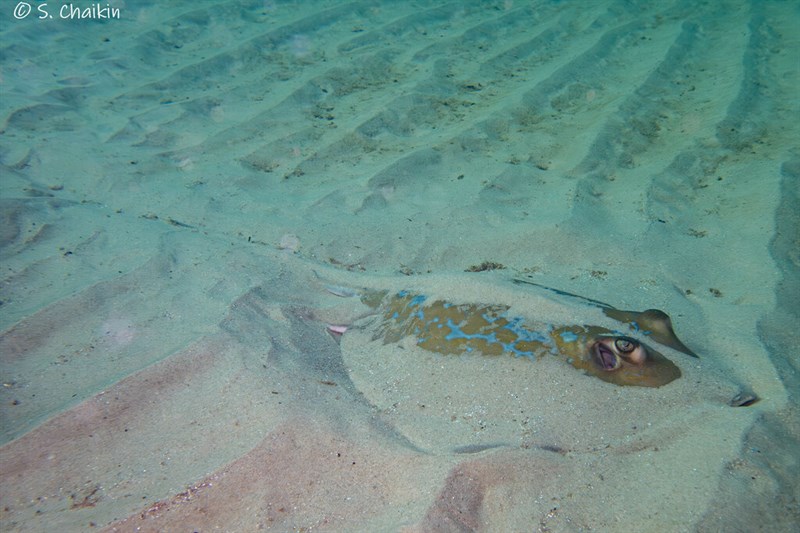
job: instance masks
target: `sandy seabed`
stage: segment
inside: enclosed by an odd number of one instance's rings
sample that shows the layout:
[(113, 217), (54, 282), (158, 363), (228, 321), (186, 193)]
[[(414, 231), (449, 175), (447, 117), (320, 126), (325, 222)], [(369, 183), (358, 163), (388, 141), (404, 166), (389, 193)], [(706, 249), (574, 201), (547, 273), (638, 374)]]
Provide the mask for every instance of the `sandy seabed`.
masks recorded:
[[(0, 311), (0, 527), (5, 531), (679, 531), (796, 531), (799, 526), (798, 303), (800, 299), (800, 73), (800, 12), (793, 2), (575, 1), (559, 2), (116, 2), (118, 20), (15, 19), (12, 5), (0, 11), (0, 121)], [(699, 359), (669, 351), (683, 377), (660, 388), (620, 387), (583, 374), (559, 358), (445, 356), (420, 349), (412, 338), (385, 344), (375, 337), (375, 314), (357, 298), (365, 290), (410, 289), (458, 303), (502, 304), (541, 322), (582, 324), (598, 310), (579, 298), (556, 309), (534, 287), (511, 282), (518, 277), (626, 309), (662, 308)], [(758, 398), (751, 406), (731, 407), (735, 396)]]

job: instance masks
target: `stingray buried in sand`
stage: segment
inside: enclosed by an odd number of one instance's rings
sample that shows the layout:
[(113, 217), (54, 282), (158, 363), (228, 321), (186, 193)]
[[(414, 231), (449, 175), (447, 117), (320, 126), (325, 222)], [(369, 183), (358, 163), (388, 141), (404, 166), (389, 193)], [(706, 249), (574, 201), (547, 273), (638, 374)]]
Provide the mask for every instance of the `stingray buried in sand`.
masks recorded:
[(648, 344), (635, 338), (639, 336), (697, 358), (675, 335), (669, 316), (661, 311), (652, 309), (643, 312), (623, 311), (599, 302), (556, 291), (559, 295), (579, 299), (602, 311), (604, 315), (617, 323), (619, 328), (588, 324), (554, 324), (511, 314), (509, 306), (494, 304), (459, 303), (437, 299), (433, 300), (422, 294), (402, 290), (395, 293), (373, 290), (362, 293), (361, 300), (381, 317), (372, 337), (393, 344), (410, 335), (422, 349), (448, 355), (475, 353), (491, 356), (506, 354), (534, 359), (548, 355), (560, 356), (572, 365), (588, 374), (618, 385), (657, 387), (668, 384), (681, 376), (681, 371), (674, 363)]

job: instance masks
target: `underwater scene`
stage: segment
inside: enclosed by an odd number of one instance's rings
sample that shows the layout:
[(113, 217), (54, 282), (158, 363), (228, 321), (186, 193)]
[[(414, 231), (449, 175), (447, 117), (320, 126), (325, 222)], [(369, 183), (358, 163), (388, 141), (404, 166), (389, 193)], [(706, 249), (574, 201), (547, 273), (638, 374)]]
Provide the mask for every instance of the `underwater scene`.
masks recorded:
[(0, 530), (11, 532), (375, 531), (398, 532), (790, 532), (800, 526), (800, 3), (780, 0), (546, 0), (448, 1), (112, 0), (105, 2), (16, 0), (0, 7)]

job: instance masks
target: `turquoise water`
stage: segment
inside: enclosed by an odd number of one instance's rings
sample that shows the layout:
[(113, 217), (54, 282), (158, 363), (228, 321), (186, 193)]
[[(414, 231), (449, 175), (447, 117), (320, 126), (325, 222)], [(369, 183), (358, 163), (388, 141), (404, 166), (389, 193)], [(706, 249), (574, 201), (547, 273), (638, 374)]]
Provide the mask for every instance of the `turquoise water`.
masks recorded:
[[(0, 213), (0, 356), (2, 360), (2, 524), (8, 531), (81, 530), (90, 527), (180, 529), (189, 515), (198, 530), (322, 530), (775, 531), (797, 528), (798, 279), (800, 11), (794, 2), (575, 1), (525, 2), (21, 2), (0, 8)], [(673, 389), (586, 388), (624, 405), (590, 421), (562, 394), (534, 374), (530, 385), (550, 392), (529, 414), (503, 412), (501, 370), (480, 369), (487, 382), (454, 367), (436, 380), (410, 363), (392, 368), (416, 378), (391, 384), (352, 370), (369, 341), (348, 335), (363, 327), (359, 288), (426, 289), (466, 303), (524, 305), (524, 289), (509, 285), (516, 277), (626, 309), (662, 308), (701, 363), (673, 354), (687, 381), (709, 385), (696, 396)], [(429, 419), (401, 407), (419, 394), (414, 379), (436, 394), (424, 401)], [(578, 301), (573, 310), (540, 321), (585, 320)], [(447, 401), (467, 391), (466, 382), (477, 384), (460, 412)], [(758, 400), (746, 407), (729, 407), (734, 392)], [(357, 471), (327, 459), (347, 455)]]

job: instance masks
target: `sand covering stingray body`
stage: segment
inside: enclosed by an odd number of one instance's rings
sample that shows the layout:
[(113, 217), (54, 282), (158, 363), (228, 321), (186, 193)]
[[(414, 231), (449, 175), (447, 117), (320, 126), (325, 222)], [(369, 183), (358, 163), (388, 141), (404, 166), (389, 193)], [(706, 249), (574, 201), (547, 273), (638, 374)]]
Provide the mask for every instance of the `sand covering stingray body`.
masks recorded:
[(652, 309), (643, 312), (623, 311), (602, 303), (545, 287), (538, 287), (587, 305), (600, 308), (606, 316), (618, 322), (618, 328), (586, 324), (556, 324), (540, 319), (532, 319), (510, 313), (510, 307), (502, 304), (458, 303), (428, 297), (424, 294), (402, 290), (392, 293), (385, 291), (365, 291), (360, 300), (380, 314), (381, 320), (374, 333), (373, 339), (382, 338), (385, 343), (397, 342), (411, 335), (419, 347), (443, 354), (479, 353), (492, 356), (504, 354), (532, 358), (548, 355), (562, 356), (573, 366), (605, 381), (620, 385), (658, 387), (681, 377), (680, 369), (657, 350), (630, 335), (637, 335), (690, 355), (695, 356), (674, 334), (669, 316), (661, 311)]

